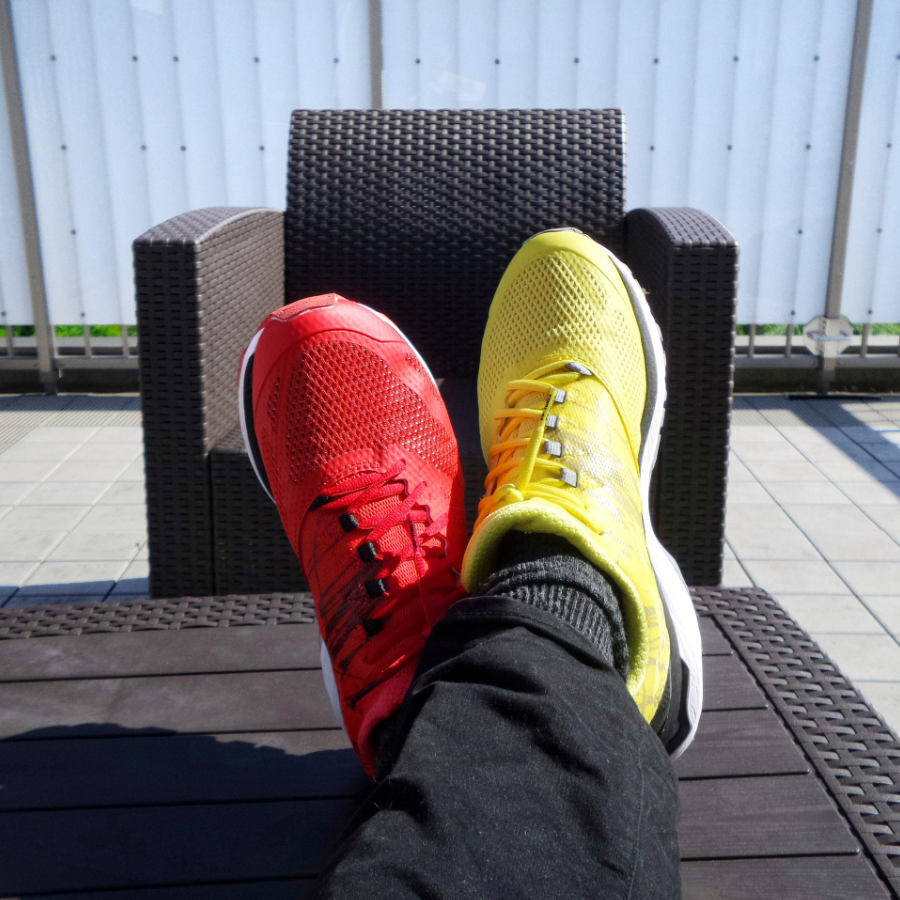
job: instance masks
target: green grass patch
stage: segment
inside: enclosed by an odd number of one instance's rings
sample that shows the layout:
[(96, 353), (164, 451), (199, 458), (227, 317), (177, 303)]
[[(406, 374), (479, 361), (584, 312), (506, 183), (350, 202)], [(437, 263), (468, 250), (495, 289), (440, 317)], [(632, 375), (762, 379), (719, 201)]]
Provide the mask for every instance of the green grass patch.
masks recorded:
[[(119, 325), (93, 325), (89, 327), (90, 337), (121, 337), (123, 326)], [(55, 337), (84, 337), (85, 331), (85, 326), (75, 325), (59, 325), (54, 327)], [(34, 326), (26, 325), (24, 326), (12, 326), (12, 337), (33, 337), (35, 333)], [(137, 336), (137, 325), (125, 326), (127, 336)], [(0, 327), (0, 337), (7, 337), (9, 326)]]
[[(756, 335), (779, 335), (783, 336), (787, 335), (788, 324), (761, 324), (756, 326)], [(892, 323), (872, 323), (871, 328), (871, 335), (900, 335), (900, 324)], [(737, 335), (748, 335), (750, 331), (750, 325), (737, 325)], [(862, 334), (864, 327), (863, 323), (851, 323), (855, 334)], [(802, 335), (803, 325), (793, 325), (793, 335)]]

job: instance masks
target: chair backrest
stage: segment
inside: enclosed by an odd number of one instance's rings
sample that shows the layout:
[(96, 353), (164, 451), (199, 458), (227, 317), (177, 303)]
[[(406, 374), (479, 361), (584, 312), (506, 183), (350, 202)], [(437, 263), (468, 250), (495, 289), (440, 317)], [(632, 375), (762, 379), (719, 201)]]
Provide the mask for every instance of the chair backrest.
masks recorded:
[(509, 259), (528, 236), (547, 227), (576, 226), (617, 250), (621, 244), (623, 216), (623, 115), (617, 110), (299, 110), (292, 117), (285, 234), (285, 300), (333, 290), (379, 309), (393, 318), (422, 353), (437, 377), (476, 374), (483, 325), (493, 292)]

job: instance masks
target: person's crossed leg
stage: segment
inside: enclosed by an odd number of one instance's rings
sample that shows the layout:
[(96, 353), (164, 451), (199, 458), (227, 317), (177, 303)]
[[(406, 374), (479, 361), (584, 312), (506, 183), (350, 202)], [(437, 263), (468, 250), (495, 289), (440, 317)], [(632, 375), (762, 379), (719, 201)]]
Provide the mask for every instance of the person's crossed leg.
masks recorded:
[(680, 571), (651, 530), (647, 497), (664, 411), (664, 360), (659, 333), (641, 289), (625, 266), (580, 231), (561, 229), (535, 235), (513, 258), (495, 294), (484, 337), (478, 383), (481, 440), (489, 472), (474, 531), (467, 545), (461, 467), (450, 420), (426, 364), (396, 327), (380, 313), (332, 294), (300, 300), (267, 317), (243, 356), (239, 382), (241, 422), (255, 471), (275, 502), (315, 598), (327, 688), (350, 739), (375, 787), (319, 884), (322, 894), (336, 896), (678, 896), (680, 885), (676, 832), (677, 790), (670, 763), (693, 739), (701, 707), (701, 649), (696, 617)]

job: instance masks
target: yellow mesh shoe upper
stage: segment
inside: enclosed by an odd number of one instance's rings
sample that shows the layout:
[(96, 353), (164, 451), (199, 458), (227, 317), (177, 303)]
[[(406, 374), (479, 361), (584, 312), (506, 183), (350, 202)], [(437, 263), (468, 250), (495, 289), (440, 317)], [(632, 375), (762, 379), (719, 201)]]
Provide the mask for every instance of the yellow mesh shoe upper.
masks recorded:
[(526, 243), (510, 264), (495, 295), (484, 336), (478, 386), (482, 446), (489, 469), (485, 494), (463, 564), (463, 582), (470, 591), (492, 570), (495, 551), (504, 534), (512, 529), (562, 535), (617, 583), (621, 593), (630, 653), (627, 685), (647, 721), (651, 721), (663, 695), (669, 666), (669, 638), (659, 591), (647, 549), (639, 466), (641, 427), (647, 401), (646, 365), (639, 327), (626, 289), (608, 253), (578, 232), (545, 232)]

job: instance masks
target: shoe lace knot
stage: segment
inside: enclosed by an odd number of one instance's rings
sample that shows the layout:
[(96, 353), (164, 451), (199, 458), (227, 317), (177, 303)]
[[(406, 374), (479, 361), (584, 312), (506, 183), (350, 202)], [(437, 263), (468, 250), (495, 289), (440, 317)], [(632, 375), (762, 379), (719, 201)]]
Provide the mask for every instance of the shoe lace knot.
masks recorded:
[[(434, 594), (459, 591), (458, 573), (448, 566), (432, 566), (432, 561), (445, 559), (448, 555), (446, 532), (449, 516), (447, 512), (435, 517), (422, 495), (427, 491), (426, 481), (413, 485), (403, 476), (408, 464), (401, 458), (383, 470), (361, 473), (341, 483), (339, 493), (321, 498), (316, 507), (336, 511), (344, 531), (364, 535), (356, 550), (362, 562), (371, 567), (364, 582), (365, 596), (353, 614), (347, 614), (340, 630), (346, 636), (359, 624), (367, 634), (367, 662), (379, 661), (379, 682), (406, 663), (434, 624)], [(418, 615), (405, 613), (401, 618), (404, 627), (391, 626), (389, 640), (376, 640), (399, 603), (408, 604), (412, 599), (418, 606)], [(410, 591), (393, 584), (397, 568), (410, 561), (414, 564), (414, 585)], [(424, 597), (421, 588), (425, 583), (428, 597)]]
[(568, 387), (580, 379), (593, 376), (593, 372), (581, 363), (574, 361), (556, 361), (536, 368), (522, 377), (509, 382), (506, 387), (506, 406), (495, 414), (497, 428), (495, 440), (489, 451), (489, 471), (485, 481), (485, 497), (480, 501), (478, 515), (479, 521), (501, 505), (526, 499), (542, 498), (562, 507), (579, 519), (585, 519), (584, 505), (579, 491), (571, 490), (578, 486), (579, 472), (561, 461), (566, 449), (555, 432), (559, 429), (561, 409), (568, 399)]

